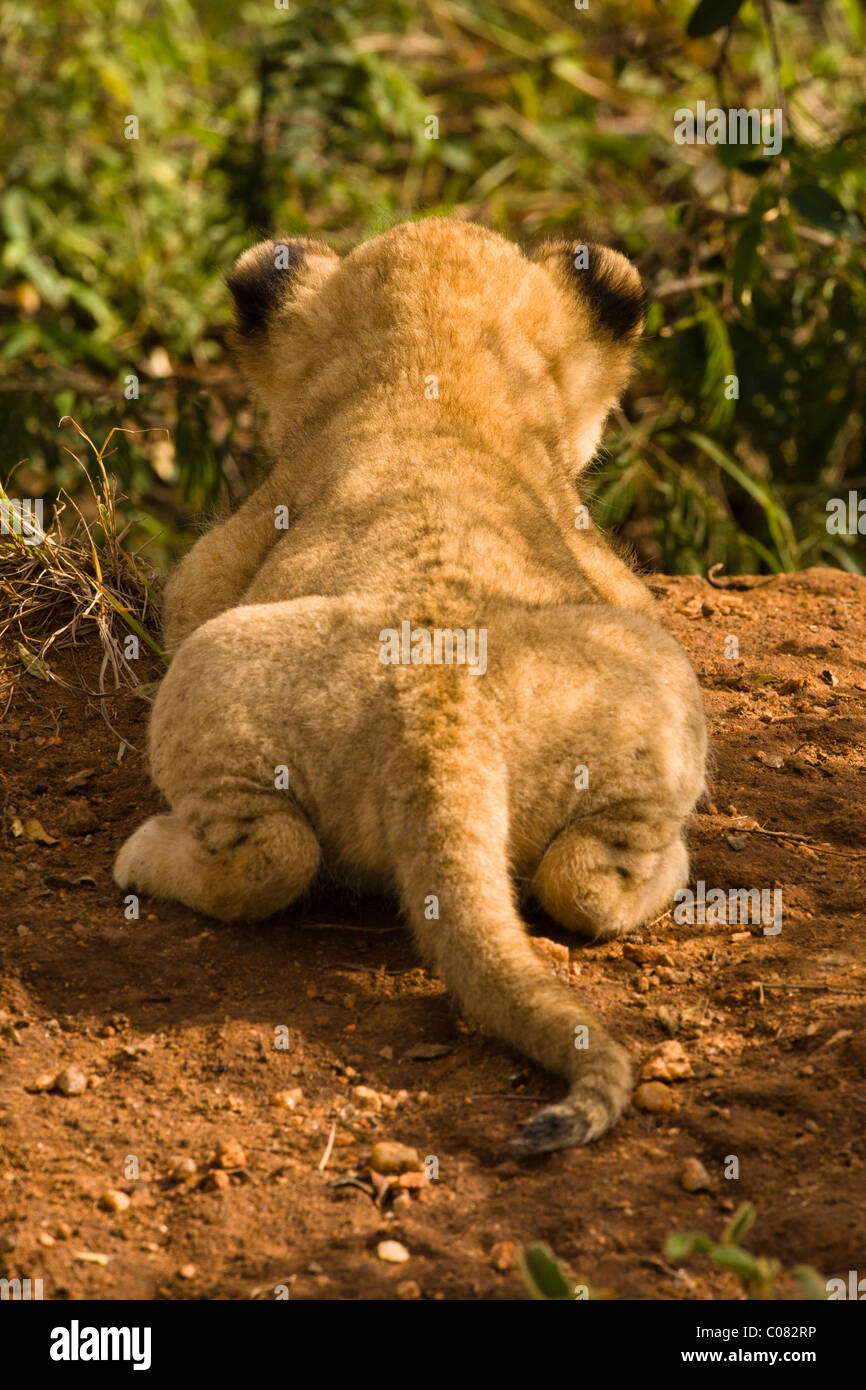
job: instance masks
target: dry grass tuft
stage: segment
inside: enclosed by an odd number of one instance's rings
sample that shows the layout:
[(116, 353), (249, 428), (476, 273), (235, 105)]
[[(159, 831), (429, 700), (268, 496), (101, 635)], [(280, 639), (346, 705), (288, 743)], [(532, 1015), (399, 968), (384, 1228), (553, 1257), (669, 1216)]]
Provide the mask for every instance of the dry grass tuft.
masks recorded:
[[(115, 687), (147, 689), (137, 677), (137, 661), (128, 657), (130, 634), (165, 662), (169, 659), (147, 628), (159, 626), (153, 568), (136, 553), (127, 552), (122, 544), (130, 526), (118, 531), (117, 482), (105, 469), (106, 450), (114, 434), (133, 432), (112, 429), (99, 449), (72, 417), (65, 417), (93, 450), (99, 475), (95, 484), (79, 456), (67, 449), (83, 469), (95, 503), (97, 519), (89, 523), (71, 496), (61, 491), (46, 531), (31, 518), (16, 516), (8, 492), (0, 485), (0, 647), (16, 652), (20, 667), (36, 677), (66, 685), (47, 661), (51, 651), (79, 644), (95, 625), (104, 653), (95, 694), (104, 695), (109, 671)], [(71, 527), (65, 531), (61, 521), (68, 508), (72, 508)]]

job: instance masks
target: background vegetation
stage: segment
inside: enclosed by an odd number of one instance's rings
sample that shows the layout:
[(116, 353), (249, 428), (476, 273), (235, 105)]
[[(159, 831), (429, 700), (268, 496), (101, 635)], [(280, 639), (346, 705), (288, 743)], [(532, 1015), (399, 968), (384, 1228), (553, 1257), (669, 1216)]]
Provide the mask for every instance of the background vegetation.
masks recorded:
[[(861, 0), (701, 0), (586, 0), (440, 0), (252, 1), (18, 0), (0, 10), (4, 81), (0, 95), (0, 407), (4, 417), (2, 479), (18, 463), (10, 493), (52, 498), (65, 487), (87, 515), (92, 497), (80, 464), (65, 451), (80, 442), (60, 417), (71, 414), (99, 445), (113, 426), (150, 433), (116, 434), (108, 460), (128, 500), (120, 505), (159, 563), (189, 543), (195, 512), (241, 497), (255, 474), (257, 427), (224, 348), (229, 303), (221, 278), (240, 249), (272, 230), (324, 235), (338, 250), (405, 217), (452, 210), (527, 242), (555, 230), (617, 244), (637, 261), (653, 298), (638, 384), (612, 424), (594, 481), (596, 516), (627, 534), (647, 563), (670, 572), (699, 571), (720, 561), (732, 572), (826, 564), (863, 569), (864, 539), (827, 534), (826, 500), (864, 486), (866, 85)], [(768, 160), (759, 149), (674, 143), (674, 112), (697, 103), (786, 109), (784, 151)], [(739, 377), (739, 400), (726, 400), (724, 381)], [(425, 120), (439, 117), (439, 139), (425, 139)], [(141, 382), (138, 400), (125, 398), (131, 373)], [(138, 117), (139, 139), (125, 139), (129, 115)]]

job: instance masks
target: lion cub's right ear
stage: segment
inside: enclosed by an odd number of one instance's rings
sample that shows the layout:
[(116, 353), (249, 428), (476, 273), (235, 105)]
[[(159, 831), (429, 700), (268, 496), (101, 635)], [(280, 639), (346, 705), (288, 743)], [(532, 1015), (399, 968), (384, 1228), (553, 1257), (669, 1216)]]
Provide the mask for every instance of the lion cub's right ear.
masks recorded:
[(542, 244), (532, 258), (546, 267), (560, 286), (568, 291), (583, 309), (589, 332), (605, 335), (612, 343), (626, 347), (635, 345), (640, 335), (647, 308), (647, 296), (638, 273), (626, 257), (608, 247), (593, 243), (574, 243), (558, 238)]
[(242, 253), (225, 280), (234, 301), (237, 330), (243, 339), (251, 339), (264, 334), (277, 314), (319, 288), (339, 264), (339, 257), (324, 243), (305, 238), (277, 238), (262, 242)]

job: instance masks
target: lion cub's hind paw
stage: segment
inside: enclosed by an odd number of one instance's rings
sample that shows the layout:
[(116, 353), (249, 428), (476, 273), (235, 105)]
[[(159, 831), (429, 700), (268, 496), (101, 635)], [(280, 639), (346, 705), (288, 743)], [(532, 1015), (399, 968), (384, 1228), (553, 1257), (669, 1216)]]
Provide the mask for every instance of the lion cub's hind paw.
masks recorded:
[(150, 818), (126, 841), (115, 860), (114, 877), (118, 887), (162, 899), (173, 900), (221, 921), (262, 920), (283, 909), (308, 887), (318, 868), (320, 856), (318, 841), (303, 814), (289, 806), (255, 815), (246, 807), (243, 815), (206, 805), (191, 807), (196, 816), (163, 815)]
[(146, 821), (125, 841), (114, 862), (113, 875), (115, 882), (120, 889), (136, 890), (146, 895), (157, 895), (160, 884), (160, 877), (164, 878), (164, 861), (170, 842), (161, 823), (169, 819), (165, 816), (156, 816)]

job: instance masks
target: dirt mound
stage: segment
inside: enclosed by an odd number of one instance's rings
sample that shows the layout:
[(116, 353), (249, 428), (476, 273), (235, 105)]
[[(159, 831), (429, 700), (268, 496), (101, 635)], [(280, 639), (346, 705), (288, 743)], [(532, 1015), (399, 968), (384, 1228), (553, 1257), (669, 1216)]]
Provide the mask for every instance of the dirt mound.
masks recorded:
[[(577, 1279), (631, 1298), (732, 1297), (733, 1278), (699, 1260), (675, 1269), (661, 1254), (666, 1234), (685, 1227), (718, 1234), (727, 1215), (746, 1198), (759, 1210), (750, 1248), (836, 1276), (864, 1266), (865, 1184), (861, 1139), (866, 1087), (866, 945), (864, 937), (866, 758), (866, 580), (817, 570), (722, 593), (700, 579), (653, 579), (664, 620), (692, 657), (705, 692), (715, 758), (709, 801), (691, 823), (693, 887), (782, 891), (781, 931), (731, 921), (678, 924), (670, 913), (633, 941), (584, 948), (538, 913), (531, 919), (552, 968), (574, 979), (642, 1062), (675, 1038), (688, 1056), (687, 1077), (663, 1084), (674, 1109), (655, 1114), (634, 1109), (598, 1145), (519, 1165), (507, 1157), (506, 1139), (559, 1084), (459, 1021), (439, 983), (423, 970), (388, 904), (320, 895), (265, 926), (224, 928), (183, 908), (142, 902), (139, 920), (128, 920), (109, 868), (123, 837), (158, 802), (142, 763), (147, 702), (128, 693), (101, 701), (21, 673), (0, 728), (3, 810), (0, 865), (0, 1273), (43, 1280), (45, 1298), (273, 1298), (278, 1284), (293, 1298), (512, 1298), (524, 1292), (507, 1244), (547, 1240)], [(366, 1166), (373, 1144), (394, 1140), (413, 1147), (426, 1170), (370, 1178)], [(63, 678), (94, 684), (100, 654), (85, 646), (56, 664)], [(710, 1190), (684, 1191), (682, 1165), (697, 1157), (708, 1169)], [(379, 1255), (381, 1241), (397, 1242), (410, 1257), (392, 1264)]]

